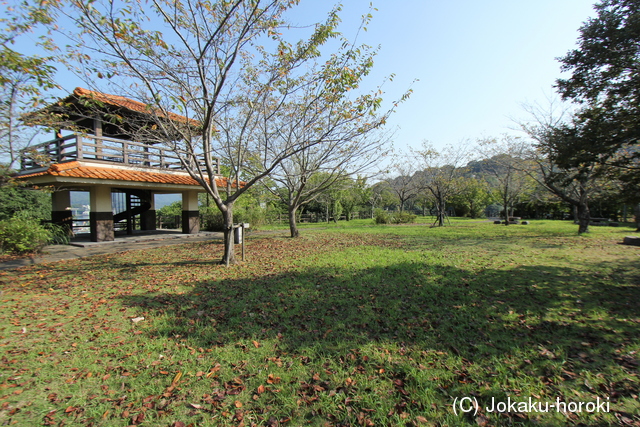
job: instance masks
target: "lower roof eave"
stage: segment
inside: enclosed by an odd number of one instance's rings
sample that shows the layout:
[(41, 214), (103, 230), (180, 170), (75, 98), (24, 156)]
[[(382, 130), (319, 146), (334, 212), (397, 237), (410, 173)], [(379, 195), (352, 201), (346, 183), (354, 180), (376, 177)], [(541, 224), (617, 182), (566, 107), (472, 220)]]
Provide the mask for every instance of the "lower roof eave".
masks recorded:
[(40, 186), (71, 187), (84, 187), (105, 186), (121, 188), (131, 188), (152, 190), (169, 192), (172, 191), (192, 191), (205, 192), (204, 187), (197, 185), (188, 185), (161, 183), (131, 181), (98, 179), (71, 177), (63, 177), (46, 175), (44, 176), (37, 176), (26, 179), (30, 184)]

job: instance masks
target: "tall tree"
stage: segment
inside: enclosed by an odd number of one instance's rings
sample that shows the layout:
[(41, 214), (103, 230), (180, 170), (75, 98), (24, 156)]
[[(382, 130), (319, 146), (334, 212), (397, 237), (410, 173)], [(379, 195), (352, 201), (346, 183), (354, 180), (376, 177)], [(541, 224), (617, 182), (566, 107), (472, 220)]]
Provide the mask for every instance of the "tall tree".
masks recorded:
[[(355, 104), (349, 100), (344, 100), (339, 104), (332, 102), (322, 106), (322, 111), (316, 111), (312, 114), (305, 114), (307, 101), (303, 98), (301, 103), (294, 106), (295, 110), (290, 114), (297, 119), (289, 122), (291, 129), (285, 129), (286, 137), (297, 141), (301, 145), (308, 141), (322, 140), (321, 142), (284, 160), (271, 172), (267, 187), (287, 206), (291, 237), (299, 237), (299, 231), (297, 227), (296, 214), (301, 207), (313, 201), (333, 186), (339, 186), (349, 177), (371, 171), (388, 151), (385, 147), (389, 137), (380, 130), (392, 110), (376, 116), (364, 108), (356, 109), (362, 104)], [(366, 73), (373, 63), (369, 63), (359, 72)]]
[(486, 158), (482, 166), (482, 170), (493, 179), (495, 189), (503, 206), (505, 225), (509, 225), (509, 218), (515, 205), (526, 191), (533, 188), (533, 181), (530, 176), (533, 164), (526, 159), (529, 148), (527, 141), (521, 138), (504, 135), (501, 139), (485, 138), (479, 142), (479, 149), (482, 155)]
[(640, 137), (640, 46), (640, 0), (602, 0), (594, 6), (598, 16), (588, 20), (581, 28), (577, 47), (560, 59), (563, 71), (570, 72), (570, 77), (556, 81), (561, 97), (579, 103), (583, 109), (576, 115), (574, 136), (581, 135), (590, 139), (573, 141), (577, 144), (568, 151), (576, 154), (574, 163), (588, 161), (625, 168), (631, 173), (637, 175), (640, 171), (636, 161), (640, 158), (638, 150), (626, 150), (631, 145), (635, 145)]
[(2, 9), (0, 13), (0, 64), (0, 87), (12, 82), (17, 74), (31, 76), (34, 80), (32, 91), (37, 92), (40, 87), (50, 88), (54, 86), (53, 75), (55, 68), (51, 63), (53, 56), (28, 55), (14, 50), (13, 46), (25, 35), (33, 32), (40, 27), (45, 29), (38, 35), (36, 45), (43, 49), (43, 52), (50, 52), (57, 49), (50, 36), (50, 32), (57, 16), (56, 10), (60, 0), (40, 1), (35, 2), (26, 0), (16, 2), (4, 2), (0, 5)]
[(417, 170), (416, 161), (410, 154), (401, 154), (394, 155), (394, 159), (389, 169), (388, 175), (385, 180), (388, 185), (399, 201), (399, 211), (403, 211), (409, 201), (416, 197), (420, 190), (418, 180), (415, 174)]
[(446, 210), (446, 204), (449, 200), (459, 189), (459, 182), (458, 180), (461, 176), (468, 159), (467, 154), (466, 147), (462, 146), (448, 146), (438, 151), (431, 144), (424, 140), (421, 149), (415, 151), (415, 155), (421, 162), (421, 170), (415, 174), (418, 185), (421, 190), (427, 192), (433, 199), (436, 210), (436, 223), (440, 226), (445, 226)]
[[(331, 103), (340, 104), (365, 76), (355, 71), (371, 61), (370, 52), (344, 41), (339, 49), (328, 58), (322, 58), (321, 48), (329, 39), (338, 38), (339, 8), (332, 11), (325, 22), (317, 24), (308, 39), (293, 43), (287, 41), (281, 33), (284, 13), (297, 4), (298, 0), (234, 0), (230, 1), (164, 0), (141, 2), (134, 0), (99, 0), (92, 2), (73, 0), (68, 11), (69, 18), (74, 19), (81, 30), (81, 44), (76, 53), (87, 82), (110, 76), (109, 86), (119, 88), (119, 94), (145, 102), (154, 118), (155, 126), (141, 129), (136, 138), (153, 143), (162, 143), (180, 155), (182, 164), (207, 192), (223, 215), (225, 248), (222, 262), (228, 265), (235, 262), (233, 243), (233, 205), (239, 197), (274, 170), (283, 160), (323, 142), (321, 134), (310, 140), (290, 139), (287, 134), (300, 116), (290, 116), (294, 105), (305, 104), (305, 114), (313, 114)], [(381, 101), (378, 95), (358, 97), (354, 102), (354, 109), (369, 112), (378, 107)], [(213, 157), (219, 157), (228, 167), (226, 188), (218, 189)], [(186, 121), (166, 120), (176, 111), (186, 117)], [(344, 111), (335, 111), (337, 115), (350, 114)]]
[[(53, 64), (53, 55), (56, 47), (50, 36), (56, 17), (56, 8), (59, 0), (37, 2), (25, 1), (2, 3), (0, 14), (0, 155), (12, 168), (15, 164), (19, 152), (30, 144), (36, 132), (24, 126), (19, 120), (21, 115), (38, 106), (43, 100), (43, 94), (46, 90), (56, 87), (53, 77), (56, 70)], [(27, 55), (14, 49), (14, 45), (26, 36), (38, 31), (36, 46), (40, 48), (43, 55)]]
[(535, 114), (533, 122), (522, 124), (522, 129), (535, 141), (529, 153), (528, 159), (536, 165), (535, 172), (528, 172), (530, 176), (574, 209), (574, 217), (578, 224), (578, 234), (589, 232), (590, 217), (589, 199), (598, 190), (599, 182), (607, 171), (606, 161), (610, 156), (599, 156), (595, 158), (589, 153), (585, 153), (581, 148), (586, 142), (594, 139), (594, 122), (586, 123), (579, 118), (568, 121), (558, 115), (555, 119), (553, 114)]
[(39, 88), (33, 76), (27, 73), (19, 72), (9, 72), (4, 76), (10, 78), (0, 86), (0, 156), (6, 160), (9, 167), (13, 168), (20, 156), (20, 152), (29, 146), (39, 131), (26, 125), (20, 120), (22, 115), (32, 110), (34, 103), (31, 98)]

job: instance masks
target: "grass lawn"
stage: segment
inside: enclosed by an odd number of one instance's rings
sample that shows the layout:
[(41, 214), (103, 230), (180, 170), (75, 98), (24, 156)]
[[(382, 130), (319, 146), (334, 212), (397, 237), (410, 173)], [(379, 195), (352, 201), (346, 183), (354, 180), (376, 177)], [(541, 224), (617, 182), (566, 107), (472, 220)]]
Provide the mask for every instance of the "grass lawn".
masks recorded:
[[(442, 229), (422, 225), (374, 226), (363, 220), (321, 229), (303, 228), (300, 240), (274, 236), (248, 238), (248, 263), (226, 269), (215, 264), (223, 252), (220, 242), (174, 246), (95, 257), (0, 272), (0, 425), (209, 426), (513, 426), (640, 426), (640, 292), (640, 248), (620, 245), (629, 228), (593, 227), (588, 236), (577, 236), (577, 226), (566, 222), (535, 221), (530, 225), (500, 226), (485, 222), (457, 221)], [(557, 398), (565, 404), (545, 412), (525, 410), (513, 402), (557, 403)], [(500, 413), (491, 410), (495, 402), (513, 403)]]

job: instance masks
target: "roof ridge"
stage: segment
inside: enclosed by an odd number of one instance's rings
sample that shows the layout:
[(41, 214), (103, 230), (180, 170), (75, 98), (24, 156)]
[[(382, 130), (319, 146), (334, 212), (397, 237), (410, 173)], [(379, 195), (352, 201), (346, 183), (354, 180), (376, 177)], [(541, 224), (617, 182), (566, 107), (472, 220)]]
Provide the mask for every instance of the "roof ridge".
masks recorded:
[(72, 169), (77, 168), (81, 166), (79, 162), (77, 161), (70, 161), (72, 162), (58, 163), (57, 163), (50, 165), (49, 170), (55, 172), (59, 172)]

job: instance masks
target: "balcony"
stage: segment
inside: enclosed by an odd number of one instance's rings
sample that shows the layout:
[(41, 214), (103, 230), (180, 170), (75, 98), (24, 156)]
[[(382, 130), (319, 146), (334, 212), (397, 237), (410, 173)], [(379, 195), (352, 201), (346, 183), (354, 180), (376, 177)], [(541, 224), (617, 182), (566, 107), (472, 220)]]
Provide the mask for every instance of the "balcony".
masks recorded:
[[(175, 151), (151, 145), (103, 136), (74, 134), (33, 146), (24, 151), (21, 156), (21, 173), (42, 169), (46, 164), (74, 161), (86, 161), (109, 164), (116, 164), (142, 168), (158, 169), (168, 171), (186, 171)], [(215, 174), (219, 174), (219, 160), (213, 157), (212, 161)], [(203, 158), (199, 162), (199, 169), (206, 174), (206, 166)]]

